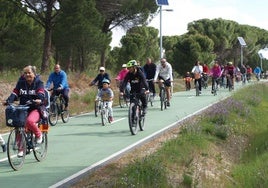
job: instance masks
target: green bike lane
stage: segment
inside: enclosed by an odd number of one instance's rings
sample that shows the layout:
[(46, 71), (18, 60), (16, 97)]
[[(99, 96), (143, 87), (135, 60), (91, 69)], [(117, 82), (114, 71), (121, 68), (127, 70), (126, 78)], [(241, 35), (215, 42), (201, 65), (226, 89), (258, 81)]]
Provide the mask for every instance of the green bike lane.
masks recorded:
[[(196, 97), (194, 90), (175, 93), (173, 95), (170, 107), (162, 111), (160, 109), (160, 103), (158, 97), (154, 102), (154, 107), (149, 106), (145, 122), (145, 131), (139, 131), (136, 135), (132, 136), (129, 130), (128, 123), (128, 108), (113, 107), (115, 121), (111, 124), (102, 127), (100, 117), (96, 117), (91, 113), (85, 114), (71, 118), (67, 124), (59, 123), (55, 126), (50, 128), (48, 135), (48, 151), (47, 158), (41, 162), (36, 161), (32, 153), (26, 156), (24, 165), (22, 169), (18, 171), (13, 171), (7, 160), (6, 153), (0, 152), (0, 188), (6, 188), (18, 187), (22, 188), (26, 187), (28, 188), (32, 186), (36, 188), (43, 187), (61, 187), (69, 185), (73, 179), (78, 179), (88, 171), (95, 168), (129, 150), (169, 128), (181, 121), (201, 111), (216, 102), (225, 98), (232, 94), (226, 89), (220, 89), (217, 96), (213, 96), (210, 92), (210, 87), (203, 91), (201, 96)], [(5, 140), (7, 140), (7, 135), (4, 135)]]

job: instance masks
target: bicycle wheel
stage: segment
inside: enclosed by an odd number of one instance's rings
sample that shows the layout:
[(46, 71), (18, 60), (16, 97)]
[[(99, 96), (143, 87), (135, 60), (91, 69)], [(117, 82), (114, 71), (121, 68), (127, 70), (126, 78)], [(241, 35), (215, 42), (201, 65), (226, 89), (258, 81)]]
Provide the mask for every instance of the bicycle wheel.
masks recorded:
[(144, 131), (145, 123), (144, 125), (145, 119), (145, 115), (141, 115), (142, 112), (140, 112), (139, 117), (140, 115), (139, 122), (139, 127), (141, 131)]
[(197, 80), (195, 86), (196, 92), (196, 96), (199, 96), (200, 92), (199, 94), (199, 84)]
[(35, 144), (35, 147), (33, 148), (33, 152), (36, 160), (40, 162), (41, 161), (45, 159), (47, 155), (47, 151), (48, 143), (47, 133), (46, 132), (42, 132), (42, 143), (40, 144)]
[(95, 113), (95, 117), (97, 117), (100, 111), (100, 101), (98, 100), (96, 100), (94, 106)]
[(52, 103), (50, 106), (49, 111), (49, 118), (48, 116), (49, 123), (51, 126), (55, 126), (57, 124), (58, 120), (58, 109), (56, 103)]
[(160, 101), (161, 111), (163, 111), (164, 105), (164, 99), (165, 101), (164, 94), (164, 89), (162, 86), (160, 89)]
[[(26, 141), (23, 132), (22, 128), (18, 129), (13, 129), (10, 133), (8, 138), (7, 147), (7, 152), (8, 160), (10, 165), (14, 170), (18, 170), (23, 166), (25, 158), (26, 152)], [(22, 155), (18, 156), (19, 151), (20, 152), (22, 152)]]
[(153, 96), (153, 93), (151, 91), (149, 94), (149, 100), (152, 108), (153, 104), (154, 98)]
[(167, 103), (168, 101), (167, 100), (166, 91), (164, 91), (164, 109), (167, 109)]
[(106, 108), (104, 108), (101, 110), (101, 114), (102, 126), (105, 126), (107, 124), (108, 120), (108, 113)]
[(233, 88), (232, 83), (232, 82), (230, 78), (228, 80), (228, 85), (229, 91), (232, 91), (232, 86)]
[(124, 96), (119, 94), (119, 104), (122, 109), (124, 106), (125, 101)]
[(69, 121), (70, 113), (69, 115), (69, 110), (64, 110), (63, 112), (62, 110), (61, 117), (63, 122), (66, 123)]
[(190, 82), (186, 82), (186, 91), (189, 91), (190, 89)]
[(129, 125), (130, 131), (132, 135), (136, 135), (138, 130), (138, 119), (139, 121), (137, 114), (138, 116), (137, 111), (139, 110), (135, 104), (136, 103), (130, 103), (129, 111), (128, 115)]
[(215, 97), (217, 94), (217, 85), (215, 80), (214, 87), (214, 92), (213, 93)]

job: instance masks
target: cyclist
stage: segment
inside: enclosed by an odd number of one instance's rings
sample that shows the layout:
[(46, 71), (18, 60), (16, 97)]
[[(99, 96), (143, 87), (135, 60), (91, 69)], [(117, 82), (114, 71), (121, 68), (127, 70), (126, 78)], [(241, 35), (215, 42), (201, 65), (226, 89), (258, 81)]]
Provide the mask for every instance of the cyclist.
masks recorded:
[(193, 67), (191, 72), (194, 74), (195, 86), (198, 81), (199, 87), (199, 93), (201, 94), (202, 87), (201, 84), (201, 75), (203, 72), (203, 67), (201, 66), (199, 61), (196, 61), (195, 66)]
[(255, 67), (254, 71), (253, 71), (258, 81), (260, 80), (261, 70), (262, 69), (258, 66), (256, 67)]
[(110, 87), (110, 81), (107, 79), (103, 79), (102, 84), (102, 89), (101, 87), (99, 94), (98, 92), (98, 97), (102, 99), (102, 101), (107, 102), (108, 107), (109, 117), (108, 117), (111, 123), (114, 119), (113, 118), (113, 112), (112, 107), (114, 94), (111, 88)]
[(156, 67), (155, 63), (152, 62), (151, 58), (147, 58), (146, 64), (143, 67), (143, 71), (147, 80), (149, 80), (148, 84), (149, 86), (149, 90), (153, 93), (153, 97), (155, 97), (156, 90), (155, 92), (155, 86), (153, 81), (156, 71)]
[(242, 81), (244, 84), (246, 81), (246, 68), (244, 64), (242, 64), (242, 67), (241, 65), (240, 70)]
[(65, 101), (65, 109), (63, 110), (68, 110), (69, 96), (69, 87), (68, 82), (67, 75), (61, 68), (59, 64), (56, 64), (54, 67), (54, 72), (53, 72), (50, 74), (46, 83), (46, 88), (49, 89), (51, 85), (52, 84), (53, 84), (54, 90), (50, 99), (50, 101), (53, 101), (53, 96), (56, 95), (62, 94)]
[(221, 76), (221, 68), (218, 63), (219, 62), (215, 61), (213, 66), (210, 71), (210, 74), (212, 78), (212, 88), (211, 92), (213, 95), (214, 91), (215, 88), (214, 87), (215, 83), (214, 85), (215, 81), (217, 85), (219, 84), (218, 81)]
[(249, 82), (251, 79), (252, 72), (252, 68), (248, 65), (247, 64), (246, 69), (247, 81)]
[(1, 134), (0, 135), (0, 142), (2, 149), (3, 152), (6, 152), (6, 147), (7, 147), (4, 139), (3, 138)]
[(231, 81), (232, 87), (233, 90), (234, 88), (234, 79), (235, 67), (234, 67), (232, 62), (228, 62), (226, 67), (225, 68), (225, 76), (226, 74), (228, 78), (229, 76)]
[[(167, 95), (167, 106), (170, 106), (171, 90), (171, 82), (173, 82), (173, 79), (172, 68), (171, 64), (167, 62), (165, 58), (161, 58), (160, 62), (162, 62), (156, 66), (156, 72), (154, 78), (154, 82), (157, 82), (157, 80), (164, 80), (164, 83)], [(161, 84), (159, 81), (159, 86), (160, 88)]]
[(185, 86), (186, 90), (190, 90), (191, 88), (191, 84), (192, 78), (190, 72), (186, 72), (186, 73), (183, 79), (185, 82)]
[[(89, 86), (92, 86), (96, 84), (97, 83), (98, 88), (98, 92), (99, 94), (99, 92), (102, 87), (102, 81), (105, 79), (109, 79), (107, 80), (111, 81), (110, 78), (109, 74), (105, 72), (105, 68), (104, 67), (100, 67), (99, 70), (99, 75), (98, 73), (94, 80), (92, 80), (89, 84)], [(96, 95), (98, 96), (98, 94)]]
[[(43, 104), (45, 100), (45, 90), (44, 85), (39, 76), (36, 75), (36, 68), (33, 66), (28, 65), (30, 66), (27, 66), (23, 69), (24, 73), (19, 79), (13, 91), (6, 101), (3, 104), (5, 105), (13, 103), (15, 100), (19, 99), (20, 101), (20, 105), (24, 105), (31, 101), (31, 103), (28, 111), (29, 113), (27, 117), (25, 125), (26, 125), (26, 129), (30, 130), (31, 131), (35, 134), (36, 141), (38, 144), (42, 143), (42, 134), (40, 130), (37, 125), (41, 118), (40, 108)], [(17, 156), (22, 156), (24, 152), (20, 151)]]
[[(115, 79), (117, 83), (118, 88), (120, 88), (120, 86), (122, 83), (125, 77), (128, 72), (128, 69), (126, 68), (126, 64), (123, 64), (122, 66), (122, 70), (120, 71)], [(130, 86), (129, 82), (126, 87), (126, 90), (125, 91), (127, 99), (129, 100)]]
[[(149, 88), (144, 75), (143, 73), (138, 66), (138, 64), (136, 60), (130, 60), (126, 65), (129, 71), (124, 79), (124, 80), (121, 86), (120, 87), (120, 95), (123, 95), (123, 93), (128, 82), (130, 83), (131, 88), (130, 92), (131, 94), (136, 93), (141, 95), (136, 96), (141, 100), (143, 109), (143, 114), (144, 116), (147, 112), (147, 105), (146, 94), (150, 93), (149, 92)], [(133, 95), (130, 95), (130, 101), (132, 101), (133, 97)], [(144, 91), (145, 88), (145, 93)]]

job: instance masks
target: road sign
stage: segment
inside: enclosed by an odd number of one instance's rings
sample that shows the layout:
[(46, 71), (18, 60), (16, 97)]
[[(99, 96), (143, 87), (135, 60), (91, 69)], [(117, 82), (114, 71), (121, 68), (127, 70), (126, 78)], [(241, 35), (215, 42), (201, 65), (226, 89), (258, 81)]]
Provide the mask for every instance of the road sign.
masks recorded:
[(156, 0), (156, 4), (159, 6), (165, 5), (169, 5), (168, 2), (168, 0)]

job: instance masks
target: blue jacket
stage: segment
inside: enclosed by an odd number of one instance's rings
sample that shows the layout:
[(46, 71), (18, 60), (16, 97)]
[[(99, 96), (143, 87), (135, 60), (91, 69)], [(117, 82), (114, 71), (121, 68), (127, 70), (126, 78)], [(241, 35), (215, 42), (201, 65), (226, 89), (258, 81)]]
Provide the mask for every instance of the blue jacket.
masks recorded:
[(58, 73), (56, 73), (54, 72), (50, 74), (46, 84), (46, 88), (50, 88), (50, 86), (53, 82), (54, 89), (56, 89), (60, 87), (62, 87), (64, 89), (70, 88), (69, 87), (66, 73), (62, 70)]

